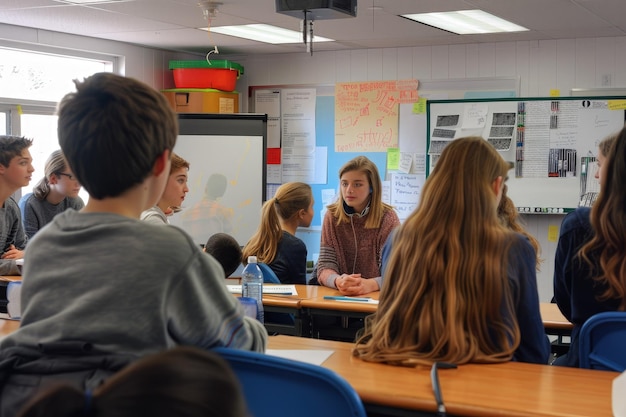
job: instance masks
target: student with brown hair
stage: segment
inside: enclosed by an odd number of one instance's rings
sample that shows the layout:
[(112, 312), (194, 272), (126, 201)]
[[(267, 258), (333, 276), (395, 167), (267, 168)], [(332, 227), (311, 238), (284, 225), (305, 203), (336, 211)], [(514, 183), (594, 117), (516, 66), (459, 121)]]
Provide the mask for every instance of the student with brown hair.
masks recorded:
[(540, 315), (536, 278), (536, 253), (526, 238), (503, 227), (497, 218), (497, 208), (509, 166), (492, 146), (481, 137), (465, 137), (453, 141), (445, 147), (433, 172), (425, 182), (418, 207), (395, 233), (386, 246), (384, 258), (384, 279), (377, 312), (367, 318), (363, 335), (358, 340), (353, 354), (367, 361), (404, 365), (427, 364), (440, 361), (461, 364), (472, 362), (483, 363), (502, 362), (512, 360), (547, 364), (550, 350)]
[(101, 385), (92, 390), (82, 391), (70, 385), (59, 384), (50, 388), (33, 398), (19, 413), (17, 417), (63, 417), (86, 416), (113, 417), (135, 417), (139, 416), (162, 417), (184, 416), (189, 417), (247, 417), (245, 400), (238, 379), (226, 361), (217, 354), (188, 346), (183, 346), (149, 355), (128, 366), (111, 377)]
[(188, 173), (190, 165), (185, 159), (172, 152), (171, 166), (167, 183), (163, 194), (156, 205), (141, 213), (140, 220), (155, 224), (169, 224), (167, 217), (172, 214), (181, 210), (181, 206), (189, 189), (187, 185)]
[(498, 213), (498, 217), (500, 221), (504, 226), (513, 231), (521, 234), (527, 237), (530, 243), (533, 247), (537, 256), (536, 265), (538, 271), (542, 260), (540, 256), (541, 250), (539, 242), (534, 236), (527, 232), (519, 222), (519, 213), (514, 203), (507, 194), (508, 186), (504, 183), (501, 199), (497, 209)]
[(313, 217), (313, 199), (311, 187), (307, 184), (300, 182), (290, 182), (282, 185), (278, 188), (273, 198), (265, 202), (262, 209), (261, 224), (244, 248), (242, 258), (245, 264), (249, 256), (256, 256), (259, 263), (265, 263), (271, 268), (282, 283), (289, 284), (306, 284), (306, 272), (307, 250), (304, 242), (295, 236), (298, 227), (309, 227)]
[(110, 73), (97, 73), (76, 84), (76, 91), (65, 96), (58, 105), (59, 144), (74, 174), (91, 196), (82, 211), (68, 210), (58, 215), (28, 244), (23, 269), (21, 325), (17, 331), (0, 340), (0, 417), (14, 417), (19, 407), (49, 380), (66, 381), (80, 389), (94, 386), (129, 361), (177, 345), (189, 345), (207, 349), (220, 346), (259, 351), (265, 351), (267, 332), (260, 322), (245, 316), (242, 306), (227, 290), (221, 265), (202, 250), (181, 228), (156, 226), (139, 220), (140, 214), (161, 199), (170, 171), (170, 156), (178, 136), (178, 118), (160, 92), (140, 81)]
[(32, 177), (33, 172), (32, 159), (29, 148), (32, 144), (32, 140), (23, 137), (0, 135), (0, 201), (2, 205), (0, 209), (0, 275), (11, 275), (20, 274), (14, 260), (23, 258), (23, 252), (28, 240), (23, 227), (20, 210), (12, 195), (17, 190), (28, 185)]
[(344, 295), (359, 295), (379, 290), (381, 281), (381, 265), (382, 249), (392, 230), (400, 224), (399, 219), (392, 207), (382, 201), (382, 184), (376, 165), (364, 156), (358, 156), (345, 164), (339, 171), (340, 185), (340, 194), (337, 202), (330, 205), (323, 220), (319, 259), (316, 268), (317, 280), (319, 284), (337, 289)]
[(626, 202), (624, 190), (626, 189), (626, 127), (619, 132), (613, 142), (606, 159), (599, 163), (600, 193), (592, 207), (579, 207), (563, 219), (555, 257), (554, 282), (554, 297), (559, 308), (565, 317), (574, 324), (572, 331), (570, 348), (567, 354), (557, 358), (553, 364), (575, 367), (579, 367), (579, 332), (584, 323), (592, 316), (598, 313), (608, 311), (626, 311)]

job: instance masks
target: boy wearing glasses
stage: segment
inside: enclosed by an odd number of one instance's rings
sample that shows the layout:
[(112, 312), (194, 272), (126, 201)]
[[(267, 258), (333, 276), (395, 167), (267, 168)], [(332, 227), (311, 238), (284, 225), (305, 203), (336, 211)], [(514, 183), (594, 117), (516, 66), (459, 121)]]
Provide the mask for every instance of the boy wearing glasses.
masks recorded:
[(67, 165), (61, 150), (55, 150), (48, 158), (44, 166), (45, 175), (33, 189), (32, 193), (25, 194), (19, 202), (24, 228), (29, 239), (33, 237), (38, 231), (51, 221), (58, 214), (69, 208), (80, 211), (84, 206), (83, 200), (78, 196), (81, 186)]
[(0, 275), (15, 275), (20, 274), (14, 260), (23, 258), (23, 251), (28, 240), (24, 231), (18, 206), (11, 195), (21, 188), (28, 185), (31, 179), (34, 169), (32, 165), (32, 158), (29, 151), (32, 141), (22, 137), (0, 135), (0, 200), (2, 204), (0, 211)]

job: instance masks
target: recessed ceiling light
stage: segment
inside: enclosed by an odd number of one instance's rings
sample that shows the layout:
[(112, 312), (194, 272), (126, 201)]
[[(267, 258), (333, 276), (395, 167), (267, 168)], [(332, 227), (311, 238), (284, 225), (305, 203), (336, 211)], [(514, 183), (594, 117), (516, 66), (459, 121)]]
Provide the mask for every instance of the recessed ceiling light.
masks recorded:
[(404, 17), (413, 20), (438, 28), (458, 34), (478, 34), (487, 33), (510, 32), (527, 31), (528, 29), (480, 10), (461, 10), (463, 11), (441, 12), (435, 13), (413, 14), (401, 15)]
[(133, 1), (135, 0), (54, 0), (54, 1), (68, 4), (77, 5), (102, 4), (105, 3), (116, 3)]
[[(275, 26), (263, 24), (250, 24), (248, 25), (210, 27), (210, 32), (223, 34), (273, 44), (303, 43), (303, 33)], [(329, 42), (335, 40), (314, 35), (313, 42)], [(208, 30), (208, 28), (198, 28), (202, 30)]]

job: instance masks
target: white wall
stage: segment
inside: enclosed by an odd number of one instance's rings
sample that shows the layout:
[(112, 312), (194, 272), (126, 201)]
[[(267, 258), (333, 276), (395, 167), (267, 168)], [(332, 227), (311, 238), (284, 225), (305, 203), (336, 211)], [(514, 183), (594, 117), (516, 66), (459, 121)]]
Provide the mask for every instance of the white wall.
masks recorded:
[[(245, 73), (238, 82), (237, 89), (243, 93), (243, 111), (247, 111), (248, 101), (245, 96), (249, 86), (302, 84), (319, 85), (347, 82), (414, 78), (420, 80), (456, 79), (486, 77), (520, 77), (520, 97), (548, 97), (551, 89), (559, 89), (562, 96), (569, 96), (571, 88), (626, 87), (626, 37), (607, 37), (602, 38), (569, 39), (457, 45), (427, 46), (329, 52), (314, 52), (313, 57), (306, 53), (265, 56), (233, 56), (225, 58), (236, 61), (245, 67)], [(548, 302), (552, 297), (552, 279), (556, 242), (548, 240), (549, 226), (560, 226), (563, 215), (530, 215), (523, 218), (527, 228), (541, 243), (544, 261), (538, 274), (540, 299)], [(602, 85), (602, 78), (608, 74), (612, 85)]]
[[(238, 81), (237, 90), (241, 93), (240, 108), (242, 112), (248, 111), (247, 87), (263, 85), (331, 85), (338, 82), (405, 79), (438, 80), (486, 77), (520, 77), (520, 97), (549, 96), (552, 89), (559, 89), (562, 96), (569, 96), (570, 89), (608, 87), (601, 84), (603, 76), (609, 75), (612, 87), (626, 87), (626, 37), (594, 38), (410, 47), (330, 52), (314, 52), (313, 57), (304, 52), (295, 54), (248, 56), (219, 56), (240, 63), (246, 70)], [(194, 56), (121, 43), (28, 28), (0, 24), (0, 45), (6, 40), (38, 45), (91, 51), (120, 57), (124, 74), (144, 81), (158, 89), (173, 88), (173, 80), (167, 66), (170, 59), (199, 59)], [(542, 246), (544, 262), (538, 274), (541, 301), (549, 301), (552, 296), (553, 260), (556, 242), (547, 240), (549, 226), (560, 226), (562, 215), (532, 215), (524, 218), (528, 230), (538, 238)]]

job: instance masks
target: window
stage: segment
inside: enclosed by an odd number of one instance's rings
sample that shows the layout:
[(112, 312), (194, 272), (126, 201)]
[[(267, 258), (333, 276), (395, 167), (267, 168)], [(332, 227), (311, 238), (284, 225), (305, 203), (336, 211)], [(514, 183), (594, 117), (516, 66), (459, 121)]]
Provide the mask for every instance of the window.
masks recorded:
[[(17, 48), (0, 47), (0, 134), (20, 135), (33, 139), (33, 144), (30, 149), (35, 170), (32, 180), (28, 187), (23, 188), (16, 198), (31, 192), (33, 187), (44, 177), (45, 162), (52, 151), (58, 149), (56, 103), (66, 94), (75, 90), (73, 79), (81, 79), (98, 72), (111, 72), (117, 62), (115, 58), (85, 54), (81, 56), (69, 56), (66, 51), (30, 51)], [(86, 202), (88, 198), (86, 191), (81, 190), (80, 196)]]
[(58, 102), (67, 93), (74, 90), (73, 79), (80, 79), (97, 72), (112, 72), (112, 61), (105, 61), (44, 53), (5, 48), (0, 48), (0, 93), (3, 98)]

